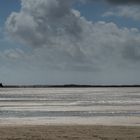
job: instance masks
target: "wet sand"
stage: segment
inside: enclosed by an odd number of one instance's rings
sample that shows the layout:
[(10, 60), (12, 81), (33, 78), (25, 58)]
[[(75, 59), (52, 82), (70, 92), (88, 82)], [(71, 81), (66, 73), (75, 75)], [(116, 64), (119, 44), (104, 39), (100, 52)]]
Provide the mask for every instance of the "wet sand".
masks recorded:
[(37, 126), (0, 126), (0, 140), (140, 140), (140, 127), (130, 126), (107, 126), (79, 125), (69, 125), (57, 126), (51, 125), (41, 126), (35, 125)]

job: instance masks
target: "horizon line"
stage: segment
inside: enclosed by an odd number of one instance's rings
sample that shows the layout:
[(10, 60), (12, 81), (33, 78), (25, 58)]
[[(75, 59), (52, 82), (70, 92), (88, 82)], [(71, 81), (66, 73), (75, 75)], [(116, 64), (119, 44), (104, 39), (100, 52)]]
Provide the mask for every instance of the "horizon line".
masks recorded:
[(38, 87), (43, 88), (50, 88), (52, 87), (57, 88), (61, 87), (59, 88), (69, 88), (67, 87), (71, 88), (78, 87), (82, 88), (83, 86), (83, 88), (86, 87), (92, 88), (93, 87), (140, 87), (140, 84), (47, 84), (49, 85), (45, 84), (40, 84), (26, 85), (22, 84), (24, 85), (17, 85), (19, 84), (15, 85), (10, 84), (8, 85), (9, 84), (6, 85), (0, 84), (0, 87), (7, 88), (27, 88), (25, 87), (30, 88), (28, 87), (35, 88), (40, 88)]

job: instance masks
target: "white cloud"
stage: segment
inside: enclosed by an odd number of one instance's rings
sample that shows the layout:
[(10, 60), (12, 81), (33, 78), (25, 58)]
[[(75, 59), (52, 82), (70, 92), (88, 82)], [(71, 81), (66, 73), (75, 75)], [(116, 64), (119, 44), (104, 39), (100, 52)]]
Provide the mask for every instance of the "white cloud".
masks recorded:
[(24, 57), (24, 52), (20, 49), (7, 49), (3, 52), (3, 56), (7, 57), (9, 59), (18, 59), (22, 57), (23, 55)]
[(118, 7), (107, 12), (102, 15), (105, 17), (109, 17), (114, 16), (129, 18), (135, 20), (140, 20), (140, 6), (130, 5), (128, 6), (118, 6)]
[(80, 12), (71, 8), (71, 4), (69, 0), (22, 0), (22, 6), (21, 11), (17, 13), (13, 12), (7, 20), (6, 25), (6, 30), (8, 35), (12, 38), (28, 46), (34, 48), (31, 54), (22, 53), (18, 55), (12, 52), (12, 56), (8, 51), (8, 56), (17, 57), (24, 55), (23, 59), (32, 66), (38, 67), (41, 69), (47, 70), (48, 68), (53, 69), (58, 69), (70, 71), (87, 71), (102, 72), (115, 71), (119, 69), (128, 69), (128, 67), (132, 69), (139, 68), (140, 56), (140, 31), (136, 28), (131, 29), (125, 28), (120, 28), (114, 23), (107, 23), (103, 21), (92, 23), (91, 21), (87, 21), (84, 17), (81, 17)]

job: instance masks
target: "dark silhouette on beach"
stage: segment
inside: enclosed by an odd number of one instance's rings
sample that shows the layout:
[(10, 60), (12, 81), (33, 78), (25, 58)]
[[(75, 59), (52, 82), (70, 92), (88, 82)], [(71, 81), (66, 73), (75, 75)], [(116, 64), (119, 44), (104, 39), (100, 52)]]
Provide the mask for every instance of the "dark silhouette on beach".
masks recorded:
[(0, 87), (7, 88), (118, 88), (133, 87), (140, 87), (140, 85), (82, 85), (74, 84), (60, 85), (5, 85), (3, 86), (1, 82)]
[(0, 83), (0, 88), (4, 86), (2, 85), (4, 84)]

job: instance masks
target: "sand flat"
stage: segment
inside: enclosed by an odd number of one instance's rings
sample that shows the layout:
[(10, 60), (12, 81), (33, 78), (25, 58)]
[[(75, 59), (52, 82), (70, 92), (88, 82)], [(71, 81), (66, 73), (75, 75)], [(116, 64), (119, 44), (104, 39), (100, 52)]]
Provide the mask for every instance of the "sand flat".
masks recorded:
[(140, 140), (140, 88), (105, 88), (75, 89), (68, 88), (62, 89), (46, 89), (1, 89), (0, 93), (1, 97), (0, 104), (1, 109), (0, 116), (0, 140)]
[(58, 125), (57, 126), (53, 125), (44, 126), (34, 125), (27, 126), (22, 125), (24, 126), (1, 126), (0, 129), (0, 140), (140, 140), (140, 127), (130, 126), (102, 126), (84, 125), (62, 125), (64, 126)]

